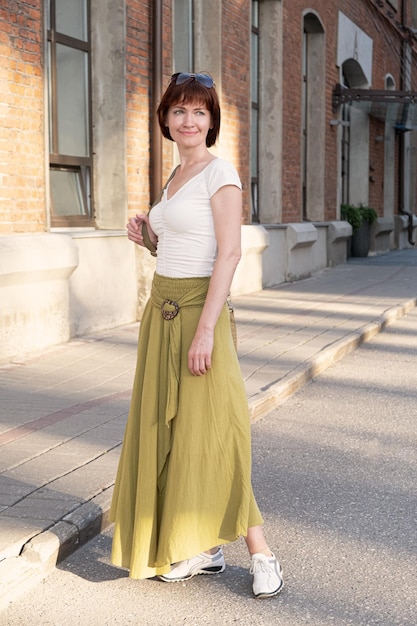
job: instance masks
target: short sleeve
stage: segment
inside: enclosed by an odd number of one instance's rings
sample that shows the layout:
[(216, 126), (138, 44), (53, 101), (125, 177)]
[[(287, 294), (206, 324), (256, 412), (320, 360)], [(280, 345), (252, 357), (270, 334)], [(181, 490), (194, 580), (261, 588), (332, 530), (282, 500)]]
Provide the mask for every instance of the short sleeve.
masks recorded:
[(207, 187), (210, 199), (222, 186), (231, 185), (238, 187), (242, 191), (242, 184), (236, 169), (230, 162), (218, 158), (211, 162), (213, 163), (205, 170)]

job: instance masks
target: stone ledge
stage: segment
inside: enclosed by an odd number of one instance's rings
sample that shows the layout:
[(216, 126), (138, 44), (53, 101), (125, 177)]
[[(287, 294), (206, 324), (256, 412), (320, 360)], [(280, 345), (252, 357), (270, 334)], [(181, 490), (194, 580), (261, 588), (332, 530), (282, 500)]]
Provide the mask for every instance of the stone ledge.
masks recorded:
[(352, 234), (352, 226), (346, 221), (340, 220), (340, 221), (329, 222), (328, 233), (328, 242), (331, 244), (338, 242), (347, 240)]
[(266, 229), (262, 225), (256, 224), (252, 225), (243, 225), (241, 228), (241, 240), (242, 256), (235, 273), (231, 288), (231, 295), (233, 296), (256, 292), (262, 290), (262, 255), (269, 245), (269, 235)]
[(11, 286), (28, 283), (61, 279), (67, 279), (78, 266), (78, 250), (71, 238), (65, 235), (52, 234), (25, 235), (12, 235), (0, 237), (0, 286)]
[(387, 253), (392, 249), (391, 240), (391, 233), (393, 233), (395, 227), (394, 218), (388, 217), (378, 217), (376, 221), (371, 224), (371, 239), (370, 254), (374, 255)]
[(372, 225), (371, 231), (373, 236), (377, 237), (382, 234), (391, 233), (394, 229), (395, 225), (394, 224), (394, 218), (388, 217), (378, 217), (376, 221)]
[(316, 243), (318, 235), (316, 227), (311, 223), (305, 222), (307, 223), (292, 223), (287, 225), (287, 239), (288, 249), (292, 250), (303, 247), (309, 247)]

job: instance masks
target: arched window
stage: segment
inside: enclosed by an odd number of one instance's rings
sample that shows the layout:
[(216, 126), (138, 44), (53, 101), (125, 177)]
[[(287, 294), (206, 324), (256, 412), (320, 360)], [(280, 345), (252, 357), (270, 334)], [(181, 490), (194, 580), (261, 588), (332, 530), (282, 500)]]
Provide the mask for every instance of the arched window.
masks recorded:
[(368, 81), (364, 72), (360, 64), (357, 60), (351, 58), (344, 61), (342, 68), (343, 84), (347, 87), (351, 89), (367, 89), (369, 86)]

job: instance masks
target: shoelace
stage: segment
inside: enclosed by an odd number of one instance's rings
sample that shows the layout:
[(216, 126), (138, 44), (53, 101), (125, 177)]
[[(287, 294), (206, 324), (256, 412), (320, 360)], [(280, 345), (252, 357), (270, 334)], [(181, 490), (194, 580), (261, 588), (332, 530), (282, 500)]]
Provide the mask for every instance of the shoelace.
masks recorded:
[(250, 570), (250, 574), (259, 573), (257, 572), (262, 572), (266, 574), (270, 573), (271, 565), (267, 562), (263, 560), (259, 559), (256, 559), (251, 565)]

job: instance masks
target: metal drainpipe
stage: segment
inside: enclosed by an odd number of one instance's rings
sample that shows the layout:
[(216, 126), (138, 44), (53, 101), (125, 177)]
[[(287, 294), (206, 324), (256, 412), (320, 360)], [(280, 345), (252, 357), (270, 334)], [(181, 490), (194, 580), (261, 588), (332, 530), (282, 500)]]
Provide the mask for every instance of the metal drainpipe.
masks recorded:
[(151, 118), (150, 123), (151, 131), (150, 154), (150, 189), (151, 203), (156, 199), (159, 194), (162, 187), (162, 136), (156, 116), (156, 111), (162, 95), (162, 75), (163, 71), (162, 64), (162, 10), (163, 0), (153, 0), (152, 25), (152, 77)]
[[(413, 241), (413, 213), (404, 207), (404, 152), (405, 148), (404, 135), (404, 131), (401, 130), (399, 134), (399, 153), (398, 176), (398, 196), (399, 212), (407, 216), (408, 218), (408, 242), (413, 246), (415, 245), (415, 241)], [(401, 90), (404, 91), (407, 86), (404, 79), (405, 65), (407, 60), (406, 57), (406, 43), (403, 37), (401, 44), (401, 62), (402, 66), (401, 79)], [(402, 25), (406, 26), (407, 17), (406, 2), (402, 0)]]

